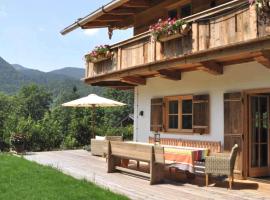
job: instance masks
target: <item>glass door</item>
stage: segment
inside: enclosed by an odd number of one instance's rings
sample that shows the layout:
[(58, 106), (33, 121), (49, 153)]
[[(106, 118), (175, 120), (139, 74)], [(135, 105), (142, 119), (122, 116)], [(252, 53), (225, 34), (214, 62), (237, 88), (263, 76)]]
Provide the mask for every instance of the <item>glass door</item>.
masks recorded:
[(256, 95), (250, 97), (250, 135), (250, 149), (249, 147), (250, 153), (250, 162), (249, 177), (259, 177), (268, 176), (270, 171), (269, 170), (269, 113), (269, 96), (260, 96)]

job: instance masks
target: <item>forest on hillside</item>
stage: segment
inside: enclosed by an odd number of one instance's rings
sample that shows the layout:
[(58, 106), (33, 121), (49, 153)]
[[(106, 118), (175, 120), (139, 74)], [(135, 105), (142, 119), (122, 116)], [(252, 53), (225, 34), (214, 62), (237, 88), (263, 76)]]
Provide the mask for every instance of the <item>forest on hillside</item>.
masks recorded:
[[(91, 136), (94, 133), (90, 126), (93, 113), (91, 109), (87, 108), (63, 108), (61, 104), (81, 97), (80, 92), (76, 86), (71, 87), (60, 95), (53, 101), (54, 95), (44, 87), (33, 84), (31, 84), (21, 88), (16, 94), (11, 95), (0, 93), (0, 151), (7, 150), (11, 147), (11, 139), (18, 135), (24, 138), (26, 151), (41, 151), (57, 149), (68, 149), (77, 148), (89, 145)], [(122, 135), (127, 139), (132, 139), (133, 130), (133, 126), (117, 127), (117, 122), (129, 114), (133, 112), (133, 91), (122, 91), (111, 89), (105, 89), (103, 95), (104, 97), (123, 102), (127, 104), (127, 106), (116, 108), (98, 108), (96, 112), (96, 127), (95, 131), (96, 135)]]

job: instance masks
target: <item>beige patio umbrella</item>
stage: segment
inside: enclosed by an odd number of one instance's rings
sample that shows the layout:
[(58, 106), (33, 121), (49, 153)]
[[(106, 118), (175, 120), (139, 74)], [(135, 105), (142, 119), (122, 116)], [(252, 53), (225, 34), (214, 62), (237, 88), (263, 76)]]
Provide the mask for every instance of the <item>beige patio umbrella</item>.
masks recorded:
[(93, 110), (92, 129), (93, 127), (93, 137), (95, 137), (95, 122), (96, 108), (99, 107), (112, 107), (123, 106), (127, 104), (125, 104), (120, 102), (105, 98), (99, 96), (95, 94), (91, 94), (86, 97), (85, 97), (75, 100), (62, 104), (62, 106), (67, 107), (77, 107), (92, 108)]

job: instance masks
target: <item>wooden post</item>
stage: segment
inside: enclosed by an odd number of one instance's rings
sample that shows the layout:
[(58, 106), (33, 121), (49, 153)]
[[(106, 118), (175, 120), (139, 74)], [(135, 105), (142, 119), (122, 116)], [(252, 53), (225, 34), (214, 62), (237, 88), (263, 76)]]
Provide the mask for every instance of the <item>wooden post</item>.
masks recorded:
[(92, 133), (93, 131), (92, 135), (94, 139), (95, 137), (95, 127), (96, 113), (96, 107), (97, 106), (93, 105), (93, 110), (92, 123)]
[(108, 173), (113, 173), (115, 170), (115, 164), (113, 156), (112, 157), (111, 144), (109, 140), (108, 143), (108, 149), (107, 154), (108, 162), (107, 167), (108, 165), (107, 172)]
[(229, 188), (231, 191), (232, 187), (232, 180), (233, 180), (232, 176), (229, 176)]
[(155, 147), (152, 147), (151, 153), (150, 170), (150, 185), (151, 185), (163, 182), (164, 178), (164, 162), (163, 164), (159, 163), (156, 162), (155, 153)]

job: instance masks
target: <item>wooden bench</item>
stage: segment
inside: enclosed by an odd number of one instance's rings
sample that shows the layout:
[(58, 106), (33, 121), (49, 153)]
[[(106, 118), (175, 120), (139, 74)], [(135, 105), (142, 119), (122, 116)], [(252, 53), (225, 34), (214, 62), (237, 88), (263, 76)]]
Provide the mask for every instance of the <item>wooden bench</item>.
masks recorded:
[[(150, 185), (155, 184), (163, 182), (164, 178), (164, 167), (165, 163), (164, 156), (164, 148), (159, 146), (149, 145), (151, 144), (145, 144), (127, 143), (115, 141), (108, 141), (108, 173), (112, 173), (118, 171), (122, 171), (127, 173), (131, 173), (136, 175), (150, 178)], [(150, 174), (127, 168), (121, 167), (121, 159), (125, 159), (146, 162), (150, 164)]]
[(105, 136), (105, 140), (103, 140), (91, 139), (91, 154), (95, 156), (101, 156), (105, 157), (107, 153), (108, 149), (108, 141), (123, 141), (123, 137), (121, 136)]

